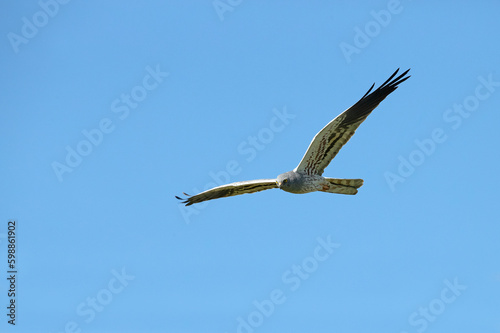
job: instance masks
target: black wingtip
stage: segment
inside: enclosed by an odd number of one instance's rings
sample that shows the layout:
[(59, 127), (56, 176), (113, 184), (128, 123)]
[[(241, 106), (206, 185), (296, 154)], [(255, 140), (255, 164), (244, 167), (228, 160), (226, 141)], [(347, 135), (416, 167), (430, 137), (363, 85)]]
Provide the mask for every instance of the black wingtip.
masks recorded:
[(187, 196), (189, 198), (182, 198), (178, 196), (175, 196), (176, 199), (180, 200), (182, 204), (185, 204), (185, 206), (188, 206), (193, 204), (193, 202), (191, 202), (190, 198), (191, 196), (183, 192), (183, 194)]
[(412, 76), (410, 75), (406, 76), (410, 69), (407, 70), (395, 79), (391, 83), (390, 85), (396, 88), (397, 88), (398, 85), (405, 81)]
[(373, 83), (373, 84), (370, 88), (361, 99), (363, 99), (365, 97), (371, 92), (375, 85), (375, 83)]
[(398, 85), (405, 81), (412, 76), (409, 76), (411, 75), (406, 76), (408, 72), (409, 72), (411, 68), (407, 70), (398, 76), (396, 77), (400, 69), (399, 67), (382, 85), (377, 88), (377, 91), (385, 90), (389, 89), (389, 93), (397, 89)]
[[(375, 84), (373, 84), (366, 94), (354, 105), (346, 111), (347, 115), (343, 118), (343, 123), (348, 124), (362, 120), (364, 120), (378, 105), (381, 102), (392, 92), (397, 89), (398, 85), (407, 80), (410, 76), (406, 76), (411, 69), (407, 69), (404, 73), (398, 75), (400, 68), (398, 68), (384, 83), (375, 89), (374, 90)], [(350, 110), (357, 110), (357, 112), (352, 111), (348, 112)]]

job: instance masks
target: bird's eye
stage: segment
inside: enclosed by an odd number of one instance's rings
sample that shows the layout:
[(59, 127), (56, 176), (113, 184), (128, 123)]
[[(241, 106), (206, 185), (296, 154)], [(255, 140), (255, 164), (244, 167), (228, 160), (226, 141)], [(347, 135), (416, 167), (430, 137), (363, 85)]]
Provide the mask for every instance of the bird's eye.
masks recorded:
[(285, 179), (284, 178), (283, 183), (286, 183), (288, 180), (289, 179)]

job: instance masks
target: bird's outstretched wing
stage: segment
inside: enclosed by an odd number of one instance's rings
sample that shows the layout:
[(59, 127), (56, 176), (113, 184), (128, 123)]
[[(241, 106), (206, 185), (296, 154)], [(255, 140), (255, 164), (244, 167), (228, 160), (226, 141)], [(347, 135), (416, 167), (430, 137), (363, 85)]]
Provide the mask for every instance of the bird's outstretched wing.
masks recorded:
[(377, 106), (383, 100), (398, 87), (398, 85), (408, 79), (411, 76), (404, 76), (408, 73), (409, 69), (394, 79), (399, 70), (398, 68), (391, 76), (391, 77), (378, 88), (371, 92), (375, 85), (374, 83), (366, 94), (356, 103), (334, 119), (329, 123), (314, 137), (301, 161), (294, 171), (302, 172), (310, 174), (322, 175), (323, 171), (337, 154), (341, 148), (345, 145), (355, 132), (358, 127)]
[(214, 199), (244, 194), (247, 193), (252, 193), (269, 189), (278, 188), (276, 183), (276, 179), (258, 179), (260, 180), (255, 180), (239, 182), (232, 183), (216, 187), (193, 196), (189, 196), (188, 194), (184, 193), (187, 197), (186, 199), (175, 196), (180, 200), (188, 206), (192, 204)]

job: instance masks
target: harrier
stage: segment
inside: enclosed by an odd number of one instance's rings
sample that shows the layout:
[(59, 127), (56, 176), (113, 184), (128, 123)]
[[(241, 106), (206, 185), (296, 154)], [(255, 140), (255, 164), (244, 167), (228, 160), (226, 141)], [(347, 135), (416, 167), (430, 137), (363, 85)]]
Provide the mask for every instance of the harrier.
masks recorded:
[(406, 76), (409, 70), (394, 78), (400, 69), (392, 74), (390, 78), (379, 87), (373, 91), (375, 83), (360, 100), (326, 125), (313, 139), (298, 166), (291, 171), (281, 174), (275, 179), (262, 179), (231, 183), (213, 188), (193, 196), (183, 193), (188, 197), (185, 199), (175, 196), (187, 206), (209, 200), (255, 192), (276, 188), (289, 192), (299, 194), (317, 191), (354, 195), (363, 184), (363, 179), (340, 179), (323, 177), (322, 175), (325, 169), (343, 146), (347, 143), (360, 125), (379, 104), (403, 82), (411, 76)]

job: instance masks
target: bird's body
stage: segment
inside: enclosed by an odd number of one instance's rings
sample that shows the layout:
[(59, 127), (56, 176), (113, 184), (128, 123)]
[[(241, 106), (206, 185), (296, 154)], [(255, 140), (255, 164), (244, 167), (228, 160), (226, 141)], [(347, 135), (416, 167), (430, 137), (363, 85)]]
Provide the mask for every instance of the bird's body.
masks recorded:
[(325, 186), (327, 182), (323, 176), (313, 174), (309, 174), (301, 172), (290, 171), (285, 173), (281, 174), (277, 177), (277, 182), (278, 188), (291, 193), (300, 194), (313, 192), (321, 190)]
[(287, 192), (298, 194), (310, 193), (311, 192), (320, 191), (332, 193), (347, 194), (357, 194), (357, 188), (361, 187), (363, 183), (363, 179), (342, 179), (328, 178), (314, 174), (309, 174), (293, 170), (279, 175), (276, 180), (278, 188)]
[(188, 205), (218, 198), (256, 192), (273, 188), (278, 188), (287, 192), (299, 194), (321, 191), (330, 193), (349, 194), (356, 194), (358, 188), (363, 185), (363, 179), (341, 179), (322, 177), (323, 171), (352, 136), (358, 127), (377, 106), (384, 99), (397, 88), (399, 84), (407, 80), (410, 76), (405, 76), (409, 70), (394, 79), (399, 69), (378, 88), (372, 92), (374, 84), (360, 100), (329, 123), (315, 136), (299, 164), (295, 169), (281, 174), (275, 179), (263, 179), (233, 183), (216, 187), (193, 196), (187, 195), (187, 199), (178, 198)]

